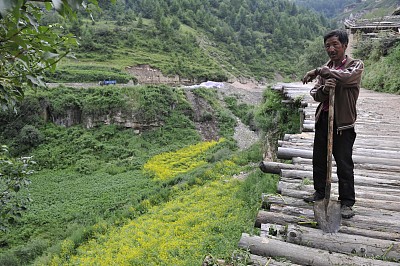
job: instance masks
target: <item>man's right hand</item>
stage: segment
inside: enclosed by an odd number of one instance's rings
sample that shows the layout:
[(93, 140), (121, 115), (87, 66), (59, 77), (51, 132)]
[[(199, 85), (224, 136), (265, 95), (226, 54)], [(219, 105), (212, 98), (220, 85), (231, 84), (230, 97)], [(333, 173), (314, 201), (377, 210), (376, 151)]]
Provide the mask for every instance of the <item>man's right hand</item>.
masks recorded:
[(337, 84), (337, 80), (334, 78), (330, 78), (325, 80), (324, 88), (323, 89), (325, 93), (329, 93), (330, 89), (335, 88), (336, 84)]

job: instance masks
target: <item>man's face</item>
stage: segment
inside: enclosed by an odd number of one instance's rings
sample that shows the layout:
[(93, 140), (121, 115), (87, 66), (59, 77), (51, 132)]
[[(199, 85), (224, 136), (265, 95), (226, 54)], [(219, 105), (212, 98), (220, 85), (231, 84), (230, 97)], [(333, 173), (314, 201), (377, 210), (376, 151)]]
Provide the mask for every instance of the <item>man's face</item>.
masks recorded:
[(344, 60), (345, 55), (345, 51), (347, 47), (347, 44), (342, 44), (337, 36), (333, 36), (329, 38), (328, 38), (325, 43), (325, 49), (327, 53), (331, 60), (335, 62)]

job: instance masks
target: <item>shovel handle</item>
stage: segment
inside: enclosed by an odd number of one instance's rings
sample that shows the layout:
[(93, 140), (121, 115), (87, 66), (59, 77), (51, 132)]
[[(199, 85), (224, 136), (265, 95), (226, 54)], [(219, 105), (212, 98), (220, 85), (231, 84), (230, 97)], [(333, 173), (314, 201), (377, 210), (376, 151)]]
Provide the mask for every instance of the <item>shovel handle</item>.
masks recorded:
[(334, 116), (334, 111), (335, 91), (335, 87), (334, 87), (329, 90), (329, 100), (328, 121), (328, 131), (327, 152), (327, 174), (325, 192), (325, 199), (330, 199), (331, 186), (332, 174), (332, 160), (333, 146)]

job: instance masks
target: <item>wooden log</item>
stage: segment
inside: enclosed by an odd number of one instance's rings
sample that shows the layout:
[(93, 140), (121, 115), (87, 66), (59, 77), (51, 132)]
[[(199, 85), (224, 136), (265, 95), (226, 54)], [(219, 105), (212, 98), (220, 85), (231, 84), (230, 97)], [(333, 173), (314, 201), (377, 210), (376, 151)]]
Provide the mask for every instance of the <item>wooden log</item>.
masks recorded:
[[(386, 155), (383, 153), (379, 155), (376, 153), (367, 154), (368, 153), (363, 153), (359, 154), (353, 154), (353, 159), (354, 163), (367, 163), (387, 165), (394, 166), (400, 166), (400, 158), (398, 158), (389, 153)], [(280, 159), (287, 159), (285, 160), (291, 159), (294, 157), (298, 157), (312, 159), (313, 153), (311, 149), (299, 149), (283, 147), (278, 147), (277, 156)]]
[[(302, 199), (285, 196), (279, 195), (266, 194), (262, 194), (262, 207), (266, 210), (271, 210), (271, 206), (288, 206), (304, 208), (308, 209), (312, 209), (312, 205), (307, 203)], [(357, 215), (375, 217), (382, 217), (385, 219), (390, 220), (394, 222), (400, 221), (400, 212), (381, 209), (371, 208), (357, 205), (354, 207)]]
[[(356, 199), (360, 198), (374, 200), (384, 200), (391, 201), (400, 202), (400, 190), (369, 186), (359, 186), (355, 186)], [(310, 194), (314, 192), (313, 184), (303, 183), (293, 183), (285, 182), (282, 180), (278, 182), (277, 191), (279, 194), (284, 189), (301, 190), (309, 192)], [(332, 191), (338, 191), (338, 187), (335, 182), (332, 186)]]
[[(282, 169), (287, 170), (295, 170), (312, 171), (312, 163), (311, 159), (305, 159), (297, 157), (292, 160), (293, 164), (267, 161), (260, 162), (260, 167), (264, 172), (269, 173), (279, 174)], [(400, 179), (398, 172), (400, 172), (400, 167), (381, 166), (377, 165), (359, 164), (355, 164), (355, 168), (354, 170), (355, 174), (365, 176), (369, 176), (379, 178), (379, 176), (386, 178), (390, 178), (391, 176), (395, 176), (395, 179)], [(336, 172), (336, 167), (333, 167), (333, 172)]]
[(367, 137), (371, 138), (374, 136), (380, 137), (382, 139), (391, 139), (392, 137), (396, 139), (400, 138), (400, 134), (397, 130), (393, 130), (393, 127), (387, 126), (382, 125), (382, 127), (368, 127), (356, 126), (356, 132), (358, 135), (358, 137), (363, 136), (369, 136)]
[(301, 149), (312, 149), (313, 142), (292, 142), (288, 141), (278, 140), (278, 147), (294, 148)]
[[(357, 162), (353, 165), (355, 165), (355, 169), (359, 169), (372, 170), (387, 172), (400, 173), (400, 166), (383, 165), (374, 163), (357, 163)], [(298, 165), (312, 165), (312, 161), (311, 158), (307, 158), (296, 157), (292, 158), (292, 163)]]
[[(365, 134), (358, 132), (357, 135), (356, 142), (361, 141), (365, 141), (370, 140), (376, 144), (378, 146), (383, 142), (392, 143), (395, 145), (399, 145), (400, 137), (398, 136), (391, 136), (393, 135), (385, 136), (377, 134), (377, 130), (370, 133), (372, 134)], [(314, 135), (314, 133), (310, 132), (303, 132), (299, 134), (285, 134), (283, 138), (283, 140), (288, 141), (313, 141)]]
[[(284, 225), (285, 226), (289, 224), (296, 224), (309, 227), (316, 227), (316, 222), (312, 219), (305, 217), (301, 217), (293, 216), (282, 213), (278, 213), (263, 211), (259, 211), (255, 223), (255, 227), (261, 228), (261, 224), (267, 224), (267, 223)], [(396, 232), (391, 232), (375, 230), (362, 228), (355, 225), (348, 225), (342, 224), (338, 232), (369, 237), (374, 238), (390, 240), (395, 241), (400, 241), (400, 233)]]
[[(312, 171), (311, 160), (307, 159), (295, 158), (293, 161), (294, 164), (282, 163), (278, 162), (264, 161), (260, 162), (260, 168), (263, 172), (276, 174), (280, 174), (282, 169), (287, 170), (295, 170)], [(376, 169), (376, 165), (371, 166), (367, 165), (360, 165), (364, 167), (355, 167), (354, 172), (356, 175), (367, 176), (378, 178), (381, 177), (385, 178), (389, 178), (394, 175), (395, 179), (400, 179), (400, 175), (398, 174), (398, 170), (400, 173), (400, 167), (387, 167), (383, 168), (383, 167)], [(333, 172), (336, 172), (336, 167), (333, 167)], [(359, 164), (355, 166), (360, 166)]]
[(284, 257), (295, 263), (302, 265), (327, 266), (332, 265), (371, 265), (378, 266), (382, 265), (391, 266), (398, 265), (397, 263), (375, 260), (354, 256), (321, 250), (313, 248), (307, 247), (272, 239), (259, 237), (260, 236), (253, 236), (243, 233), (239, 243), (239, 248), (248, 249), (253, 254), (266, 257), (270, 256), (273, 257)]
[(283, 163), (275, 162), (261, 161), (259, 166), (262, 171), (266, 173), (279, 174), (281, 173), (281, 169), (296, 169), (311, 170), (311, 168), (306, 166), (296, 165)]
[(302, 129), (303, 132), (313, 132), (315, 127), (314, 124), (303, 124)]
[(294, 149), (292, 148), (278, 147), (277, 156), (280, 159), (284, 159), (288, 160), (294, 158), (292, 157), (296, 157), (307, 158), (312, 159), (312, 154), (313, 154), (312, 150)]
[(261, 229), (263, 235), (298, 245), (307, 246), (332, 252), (336, 252), (355, 255), (365, 257), (373, 257), (380, 256), (386, 259), (400, 259), (400, 243), (395, 241), (378, 239), (364, 236), (356, 236), (343, 233), (327, 234), (320, 230), (313, 228), (296, 225), (290, 225), (286, 226), (273, 224), (262, 224)]
[[(358, 198), (356, 201), (355, 207), (359, 206), (367, 208), (373, 208), (391, 211), (400, 212), (400, 205), (397, 201), (379, 200), (372, 200), (368, 199)], [(310, 195), (310, 193), (306, 191), (298, 190), (286, 189), (282, 189), (281, 194), (284, 196), (292, 197), (302, 199), (305, 197)], [(337, 199), (338, 197), (337, 192), (333, 190), (331, 198), (333, 199)]]
[[(398, 143), (392, 142), (388, 143), (388, 142), (373, 143), (373, 142), (369, 140), (359, 141), (355, 141), (353, 149), (358, 152), (359, 151), (364, 153), (368, 153), (368, 150), (377, 151), (382, 153), (386, 151), (392, 152), (398, 152), (400, 149), (400, 144)], [(300, 140), (293, 141), (295, 140), (288, 141), (282, 140), (278, 140), (278, 147), (295, 148), (301, 148), (308, 149), (306, 150), (312, 149), (313, 144), (313, 140), (308, 140), (300, 139)]]
[(378, 149), (379, 146), (374, 149), (368, 148), (362, 147), (364, 148), (358, 147), (356, 146), (353, 151), (353, 154), (361, 155), (365, 156), (366, 155), (373, 157), (386, 158), (396, 159), (400, 160), (400, 151), (398, 150), (390, 150)]
[[(395, 232), (400, 234), (400, 224), (397, 219), (389, 219), (389, 217), (375, 216), (363, 216), (359, 215), (358, 210), (355, 208), (356, 215), (350, 219), (342, 219), (342, 224), (347, 226), (351, 226), (378, 231)], [(270, 212), (287, 214), (292, 216), (305, 217), (311, 220), (315, 219), (314, 218), (314, 213), (313, 209), (311, 209), (300, 207), (289, 206), (271, 205)]]
[[(271, 257), (268, 257), (268, 258), (252, 254), (250, 254), (250, 261), (253, 263), (250, 265), (261, 266), (288, 266), (289, 264), (289, 262), (288, 261), (282, 262), (275, 260)], [(290, 261), (290, 266), (301, 266), (297, 264), (294, 264), (291, 262)]]
[(379, 171), (396, 173), (400, 173), (400, 166), (389, 165), (385, 165), (370, 163), (361, 163), (357, 162), (356, 164), (355, 162), (355, 169), (362, 169)]
[[(395, 189), (400, 187), (400, 176), (395, 175), (389, 176), (391, 177), (378, 178), (375, 176), (370, 177), (358, 175), (354, 175), (354, 179), (355, 185), (362, 186), (374, 186), (390, 188), (395, 188)], [(310, 171), (285, 169), (281, 169), (281, 178), (286, 180), (289, 179), (299, 179), (301, 180), (306, 179), (313, 180), (313, 173)], [(338, 178), (336, 172), (332, 176), (332, 183), (338, 183)]]
[[(357, 179), (361, 182), (365, 182), (366, 185), (370, 183), (376, 179), (377, 184), (379, 182), (391, 184), (398, 184), (394, 181), (400, 181), (400, 174), (390, 172), (386, 173), (381, 171), (367, 171), (360, 169), (355, 169), (354, 174), (355, 179)], [(288, 178), (301, 179), (308, 178), (312, 179), (313, 173), (311, 167), (304, 166), (300, 165), (296, 165), (287, 167), (283, 165), (278, 165), (282, 167), (280, 171), (282, 177)], [(333, 168), (334, 176), (334, 180), (336, 181), (338, 180), (336, 167)]]
[(299, 134), (284, 134), (283, 140), (286, 141), (291, 141), (293, 139), (307, 139), (312, 140), (314, 138), (314, 134), (312, 133), (307, 132), (303, 132)]

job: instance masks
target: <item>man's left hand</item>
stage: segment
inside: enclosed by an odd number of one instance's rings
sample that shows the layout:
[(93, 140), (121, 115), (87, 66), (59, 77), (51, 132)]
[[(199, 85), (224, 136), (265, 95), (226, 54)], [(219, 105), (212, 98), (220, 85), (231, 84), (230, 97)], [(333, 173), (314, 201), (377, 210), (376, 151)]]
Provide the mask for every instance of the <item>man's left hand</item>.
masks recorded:
[(303, 84), (307, 84), (307, 83), (312, 81), (317, 77), (318, 73), (318, 69), (314, 69), (310, 71), (306, 73), (306, 74), (303, 78), (302, 80)]

